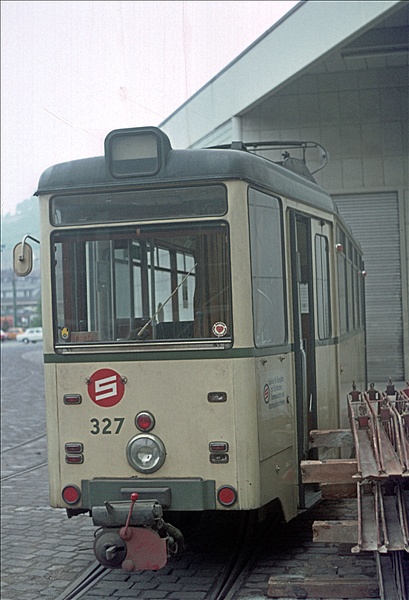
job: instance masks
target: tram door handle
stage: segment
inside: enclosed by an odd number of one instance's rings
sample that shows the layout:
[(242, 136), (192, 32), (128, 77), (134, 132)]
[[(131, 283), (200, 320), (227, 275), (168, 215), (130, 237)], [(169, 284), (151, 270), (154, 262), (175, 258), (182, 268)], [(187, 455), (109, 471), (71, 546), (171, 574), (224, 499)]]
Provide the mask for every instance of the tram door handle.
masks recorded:
[(303, 434), (303, 455), (307, 458), (309, 443), (309, 416), (308, 412), (309, 406), (308, 407), (307, 372), (307, 358), (306, 351), (304, 346), (305, 340), (301, 339), (300, 348), (301, 363), (302, 391), (302, 396)]
[(305, 349), (305, 340), (301, 338), (300, 345), (301, 366), (302, 374), (302, 394), (303, 402), (306, 406), (307, 402), (307, 357)]

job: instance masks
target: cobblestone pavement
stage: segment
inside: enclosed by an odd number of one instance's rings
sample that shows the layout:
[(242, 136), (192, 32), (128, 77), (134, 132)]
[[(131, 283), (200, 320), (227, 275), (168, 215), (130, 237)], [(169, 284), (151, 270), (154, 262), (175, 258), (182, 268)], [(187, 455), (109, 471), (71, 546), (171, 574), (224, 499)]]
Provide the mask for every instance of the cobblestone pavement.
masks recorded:
[[(1, 539), (2, 581), (1, 600), (37, 600), (44, 597), (53, 600), (87, 567), (94, 561), (92, 546), (94, 528), (87, 514), (68, 520), (64, 510), (49, 508), (46, 457), (45, 415), (42, 361), (42, 344), (26, 347), (14, 341), (2, 345), (2, 493), (2, 524)], [(260, 600), (266, 597), (269, 576), (276, 574), (284, 575), (289, 578), (301, 575), (320, 574), (327, 577), (375, 577), (373, 556), (360, 555), (351, 568), (349, 547), (312, 543), (312, 522), (318, 513), (314, 511), (299, 518), (284, 529), (279, 528), (269, 540), (241, 581), (235, 600)], [(93, 589), (83, 596), (84, 600), (112, 598), (123, 600), (131, 598), (182, 600), (205, 600), (223, 563), (223, 552), (216, 559), (211, 552), (201, 556), (194, 548), (184, 554), (172, 558), (160, 572), (128, 575), (120, 571), (109, 572)], [(326, 503), (319, 510), (322, 518), (333, 519), (336, 504)], [(356, 509), (355, 503), (341, 502), (342, 515)], [(15, 477), (10, 476), (28, 467), (33, 468)], [(22, 444), (28, 440), (33, 440), (30, 444)]]
[(312, 525), (315, 520), (332, 520), (356, 518), (356, 499), (341, 499), (322, 502), (312, 509), (304, 513), (291, 522), (278, 528), (277, 535), (269, 539), (254, 561), (249, 575), (244, 579), (241, 589), (236, 596), (236, 600), (249, 600), (255, 598), (252, 594), (256, 594), (265, 589), (270, 576), (277, 576), (296, 581), (301, 577), (326, 579), (327, 581), (336, 583), (337, 580), (346, 580), (367, 578), (368, 582), (376, 582), (376, 563), (372, 553), (364, 553), (357, 555), (351, 555), (351, 544), (340, 544), (320, 543), (312, 541)]
[[(41, 597), (56, 598), (72, 579), (74, 573), (80, 572), (91, 562), (93, 555), (90, 541), (93, 529), (89, 519), (81, 519), (73, 530), (63, 510), (56, 510), (49, 507), (46, 453), (44, 388), (42, 362), (42, 343), (26, 346), (16, 342), (4, 342), (2, 346), (1, 442), (2, 456), (2, 468), (1, 561), (2, 565), (1, 590), (1, 600), (36, 600)], [(9, 476), (37, 465), (41, 466), (16, 477)], [(20, 445), (29, 440), (35, 440), (29, 444)]]
[[(95, 528), (86, 514), (68, 520), (65, 510), (49, 508), (48, 475), (46, 461), (45, 408), (42, 357), (42, 344), (26, 346), (16, 342), (7, 342), (2, 347), (2, 391), (1, 400), (2, 422), (2, 490), (1, 560), (2, 564), (1, 600), (36, 600), (44, 597), (53, 600), (86, 568), (95, 561), (92, 546)], [(203, 600), (214, 584), (215, 577), (221, 570), (225, 556), (221, 554), (218, 560), (202, 561), (193, 550), (172, 558), (161, 572), (126, 575), (121, 570), (109, 572), (94, 589), (83, 596), (84, 600), (113, 597), (118, 600), (133, 598), (187, 600)]]

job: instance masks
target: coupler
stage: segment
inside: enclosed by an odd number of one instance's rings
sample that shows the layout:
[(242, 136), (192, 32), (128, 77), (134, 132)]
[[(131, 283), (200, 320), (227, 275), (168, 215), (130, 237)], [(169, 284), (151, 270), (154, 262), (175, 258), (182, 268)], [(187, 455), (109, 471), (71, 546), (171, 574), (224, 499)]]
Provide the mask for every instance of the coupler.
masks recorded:
[(184, 539), (182, 533), (175, 527), (163, 520), (163, 512), (162, 507), (156, 500), (138, 501), (138, 493), (131, 493), (131, 502), (105, 502), (104, 506), (91, 508), (94, 525), (101, 527), (95, 534), (94, 547), (94, 552), (97, 559), (103, 566), (110, 568), (121, 568), (126, 572), (146, 570), (159, 570), (166, 565), (168, 557), (184, 549)]

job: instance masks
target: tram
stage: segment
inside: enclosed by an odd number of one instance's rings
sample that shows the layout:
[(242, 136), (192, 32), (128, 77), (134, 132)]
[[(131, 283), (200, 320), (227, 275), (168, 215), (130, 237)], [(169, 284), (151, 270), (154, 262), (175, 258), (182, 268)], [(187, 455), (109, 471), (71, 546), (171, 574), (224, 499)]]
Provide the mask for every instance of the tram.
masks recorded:
[[(111, 131), (106, 138), (104, 156), (54, 165), (41, 175), (37, 193), (40, 204), (42, 297), (50, 499), (52, 507), (66, 508), (69, 517), (88, 512), (98, 530), (93, 548), (100, 563), (128, 571), (163, 568), (170, 554), (183, 546), (183, 531), (172, 524), (172, 515), (277, 509), (288, 521), (317, 500), (317, 489), (301, 482), (300, 461), (309, 456), (309, 430), (347, 426), (346, 397), (353, 383), (365, 390), (364, 268), (361, 250), (327, 192), (317, 185), (303, 163), (290, 159), (275, 163), (250, 151), (242, 142), (227, 148), (175, 150), (166, 134), (155, 126)], [(15, 273), (25, 276), (31, 269), (32, 252), (26, 238), (14, 250)]]

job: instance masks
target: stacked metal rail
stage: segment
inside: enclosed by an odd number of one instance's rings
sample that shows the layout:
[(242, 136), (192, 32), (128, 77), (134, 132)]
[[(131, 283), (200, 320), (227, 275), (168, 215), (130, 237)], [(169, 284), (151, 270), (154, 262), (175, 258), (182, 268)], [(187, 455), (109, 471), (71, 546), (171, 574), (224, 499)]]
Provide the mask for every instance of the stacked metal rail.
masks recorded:
[(353, 446), (353, 456), (349, 459), (309, 460), (300, 462), (303, 483), (320, 483), (322, 489), (333, 490), (333, 496), (357, 495), (357, 522), (314, 522), (314, 540), (319, 541), (353, 542), (352, 552), (375, 551), (382, 553), (405, 550), (409, 553), (409, 381), (405, 390), (396, 391), (390, 380), (385, 392), (378, 392), (373, 385), (365, 392), (357, 391), (354, 385), (347, 399), (351, 430), (310, 431), (311, 448)]
[(382, 552), (405, 550), (409, 552), (409, 505), (408, 496), (405, 492), (405, 481), (409, 482), (409, 389), (396, 392), (393, 385), (390, 381), (385, 393), (379, 393), (372, 387), (362, 394), (353, 391), (348, 399), (348, 405), (351, 428), (353, 434), (357, 464), (357, 472), (354, 476), (357, 480), (358, 518), (358, 542), (352, 552), (358, 552), (368, 550)]

